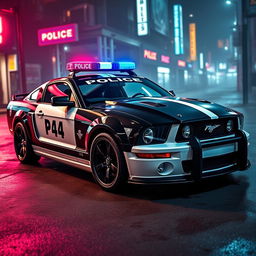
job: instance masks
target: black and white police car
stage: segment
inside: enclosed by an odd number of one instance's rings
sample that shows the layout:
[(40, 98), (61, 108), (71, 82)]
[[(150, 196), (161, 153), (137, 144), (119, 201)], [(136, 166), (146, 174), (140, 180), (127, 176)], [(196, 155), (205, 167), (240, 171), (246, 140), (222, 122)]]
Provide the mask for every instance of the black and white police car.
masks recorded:
[(67, 64), (67, 68), (70, 72), (69, 76), (48, 81), (27, 95), (15, 95), (7, 108), (8, 125), (11, 132), (14, 136), (14, 143), (17, 156), (22, 163), (30, 163), (36, 161), (42, 156), (92, 172), (96, 182), (104, 189), (108, 191), (115, 191), (127, 182), (144, 184), (149, 183), (164, 183), (197, 181), (203, 178), (229, 173), (238, 170), (246, 170), (249, 162), (247, 158), (248, 135), (243, 129), (244, 118), (241, 113), (208, 101), (177, 97), (146, 78), (139, 76), (134, 72), (135, 64), (131, 62), (99, 62), (95, 63), (87, 62), (72, 62)]

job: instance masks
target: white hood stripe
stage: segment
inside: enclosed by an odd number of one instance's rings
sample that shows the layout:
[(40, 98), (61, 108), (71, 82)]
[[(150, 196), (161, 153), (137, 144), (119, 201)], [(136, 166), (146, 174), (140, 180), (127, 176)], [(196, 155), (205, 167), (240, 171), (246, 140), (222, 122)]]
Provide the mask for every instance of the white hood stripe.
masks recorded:
[(167, 101), (176, 103), (185, 105), (193, 108), (205, 114), (211, 118), (212, 119), (218, 119), (218, 116), (209, 110), (206, 109), (200, 106), (190, 103), (182, 101), (169, 99), (157, 98), (152, 97), (152, 99)]

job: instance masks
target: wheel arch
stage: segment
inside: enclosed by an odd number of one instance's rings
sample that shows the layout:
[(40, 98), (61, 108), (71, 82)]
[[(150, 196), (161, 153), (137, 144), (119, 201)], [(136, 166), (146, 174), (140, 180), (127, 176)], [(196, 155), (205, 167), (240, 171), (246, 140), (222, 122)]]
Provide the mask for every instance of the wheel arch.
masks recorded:
[(115, 117), (111, 116), (104, 116), (99, 118), (98, 118), (92, 122), (88, 129), (87, 129), (85, 145), (88, 152), (90, 152), (91, 143), (95, 137), (96, 136), (100, 133), (105, 132), (111, 135), (114, 139), (122, 151), (128, 151), (131, 147), (129, 142), (129, 138), (128, 138), (123, 125), (121, 121)]
[(27, 133), (28, 138), (31, 140), (31, 135), (29, 131), (30, 130), (29, 127), (28, 122), (26, 118), (26, 113), (22, 111), (18, 111), (15, 115), (13, 119), (12, 126), (12, 130), (14, 134), (14, 130), (17, 123), (21, 122), (24, 126), (25, 129)]
[(101, 133), (105, 133), (109, 134), (113, 138), (120, 148), (122, 150), (124, 150), (123, 145), (122, 139), (118, 135), (111, 127), (102, 124), (100, 125), (94, 126), (90, 131), (87, 136), (86, 145), (86, 147), (89, 154), (90, 152), (92, 143), (94, 139), (97, 135)]

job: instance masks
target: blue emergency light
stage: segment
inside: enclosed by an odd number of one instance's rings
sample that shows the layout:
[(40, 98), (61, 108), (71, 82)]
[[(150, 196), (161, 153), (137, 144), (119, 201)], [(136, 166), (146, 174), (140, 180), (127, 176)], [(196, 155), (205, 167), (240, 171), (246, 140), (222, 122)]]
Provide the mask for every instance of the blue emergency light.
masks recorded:
[(90, 71), (125, 71), (134, 70), (135, 68), (135, 63), (133, 62), (95, 62), (77, 61), (73, 61), (75, 62), (71, 62), (67, 63), (66, 69), (71, 72)]

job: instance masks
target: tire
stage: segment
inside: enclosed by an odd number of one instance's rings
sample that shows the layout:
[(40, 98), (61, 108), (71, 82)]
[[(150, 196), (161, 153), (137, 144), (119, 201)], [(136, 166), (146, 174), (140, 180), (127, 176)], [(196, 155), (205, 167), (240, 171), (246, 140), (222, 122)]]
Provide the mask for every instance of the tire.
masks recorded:
[(24, 123), (19, 122), (15, 125), (14, 132), (14, 144), (16, 155), (19, 161), (24, 164), (33, 163), (37, 162), (40, 158), (39, 156), (35, 155), (32, 148), (31, 143), (27, 134), (27, 132), (23, 124)]
[(107, 133), (100, 133), (93, 140), (90, 152), (90, 158), (92, 171), (95, 181), (105, 190), (110, 192), (114, 192), (119, 190), (126, 184), (128, 176), (127, 168), (123, 153), (121, 151), (114, 139)]

